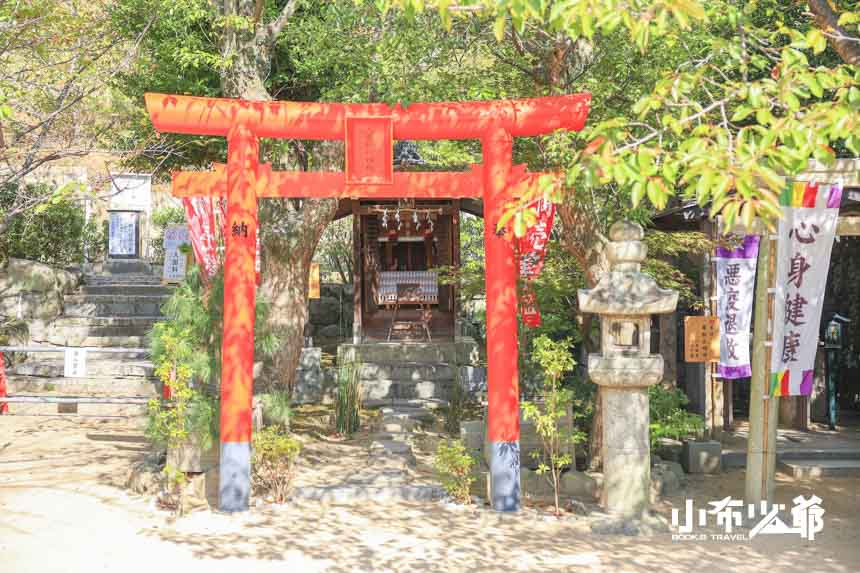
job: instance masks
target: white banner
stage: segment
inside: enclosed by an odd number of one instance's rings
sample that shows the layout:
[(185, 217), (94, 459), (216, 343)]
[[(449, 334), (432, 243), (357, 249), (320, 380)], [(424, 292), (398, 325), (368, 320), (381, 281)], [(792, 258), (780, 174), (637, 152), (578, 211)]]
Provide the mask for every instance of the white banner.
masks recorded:
[(779, 223), (773, 314), (773, 327), (770, 394), (774, 396), (810, 395), (812, 389), (814, 362), (819, 340), (820, 323), (831, 252), (837, 224), (842, 190), (841, 184), (811, 184), (796, 182), (787, 187), (780, 199), (783, 209), (783, 217)]
[(109, 212), (109, 255), (120, 256), (133, 256), (137, 254), (137, 236), (138, 216), (138, 212)]
[(187, 259), (186, 254), (180, 251), (180, 247), (190, 243), (189, 232), (188, 226), (183, 224), (168, 225), (165, 229), (163, 242), (164, 246), (164, 256), (163, 279), (168, 282), (178, 282), (184, 279), (186, 273)]
[(737, 379), (751, 376), (750, 353), (750, 331), (757, 261), (760, 237), (751, 235), (745, 237), (740, 245), (733, 249), (718, 247), (715, 256), (717, 283), (717, 314), (720, 318), (720, 359), (717, 369), (717, 376), (726, 379)]

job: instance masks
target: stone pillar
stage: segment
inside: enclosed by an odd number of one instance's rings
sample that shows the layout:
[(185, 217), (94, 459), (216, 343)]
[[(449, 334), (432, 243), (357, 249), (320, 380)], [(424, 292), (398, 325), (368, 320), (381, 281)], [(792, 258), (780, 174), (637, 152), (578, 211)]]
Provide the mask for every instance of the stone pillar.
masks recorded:
[(251, 444), (256, 274), (255, 261), (257, 225), (256, 171), (259, 154), (258, 140), (247, 126), (239, 123), (228, 134), (228, 162), (227, 227), (224, 290), (220, 438), (219, 509), (228, 512), (245, 511), (249, 508), (251, 479)]
[(649, 503), (650, 481), (649, 400), (647, 387), (619, 388), (604, 386), (602, 390), (604, 414), (603, 443), (603, 455), (604, 481), (601, 503), (608, 512), (624, 516), (642, 515)]

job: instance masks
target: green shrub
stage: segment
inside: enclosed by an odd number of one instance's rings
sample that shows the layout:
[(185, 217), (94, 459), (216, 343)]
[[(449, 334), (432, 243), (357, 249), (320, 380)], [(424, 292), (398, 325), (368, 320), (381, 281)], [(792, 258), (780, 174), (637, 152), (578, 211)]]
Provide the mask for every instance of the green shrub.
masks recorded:
[(338, 386), (335, 402), (335, 429), (338, 434), (351, 435), (360, 428), (360, 413), (362, 402), (361, 395), (362, 391), (358, 376), (358, 366), (354, 363), (340, 367)]
[(571, 343), (570, 339), (554, 341), (544, 334), (533, 341), (533, 358), (543, 371), (543, 402), (522, 402), (523, 416), (525, 420), (534, 422), (536, 432), (541, 441), (542, 451), (533, 453), (539, 464), (537, 471), (538, 475), (545, 475), (553, 488), (556, 516), (561, 514), (559, 496), (561, 472), (573, 464), (573, 457), (566, 446), (585, 439), (583, 432), (573, 432), (559, 428), (560, 423), (568, 413), (572, 413), (573, 398), (571, 390), (561, 387), (561, 380), (565, 373), (571, 371), (576, 364), (569, 350)]
[[(0, 236), (0, 264), (8, 257), (27, 259), (61, 267), (96, 260), (105, 254), (106, 237), (100, 225), (93, 221), (87, 221), (83, 202), (71, 200), (48, 186), (38, 186), (27, 191), (37, 196), (40, 188), (44, 194), (54, 193), (56, 198), (24, 212), (14, 218), (9, 226)], [(13, 205), (18, 187), (13, 186), (0, 189), (0, 214)]]
[(274, 389), (269, 392), (261, 396), (264, 420), (268, 423), (282, 427), (285, 431), (289, 429), (291, 414), (291, 398), (289, 390)]
[(698, 435), (704, 428), (704, 419), (699, 415), (688, 412), (685, 408), (689, 401), (686, 395), (679, 389), (674, 387), (668, 388), (659, 384), (649, 388), (650, 420), (650, 438), (652, 450), (658, 443), (660, 438), (670, 438), (678, 440)]
[[(173, 448), (192, 438), (204, 449), (208, 449), (218, 435), (219, 405), (220, 358), (223, 318), (223, 276), (220, 272), (207, 283), (202, 282), (198, 267), (192, 267), (186, 279), (178, 285), (162, 309), (167, 320), (155, 324), (149, 335), (152, 360), (156, 367), (156, 374), (165, 386), (171, 388), (171, 399), (167, 402), (157, 399), (149, 401), (147, 434), (153, 442)], [(268, 307), (258, 300), (255, 345), (258, 355), (270, 355), (277, 341), (264, 327)]]
[(184, 207), (168, 205), (157, 209), (153, 212), (152, 217), (153, 235), (151, 241), (151, 258), (153, 263), (158, 264), (163, 264), (165, 254), (164, 249), (164, 233), (167, 226), (171, 224), (181, 224), (186, 222), (186, 217)]
[(295, 465), (301, 450), (301, 443), (294, 437), (281, 428), (273, 426), (261, 430), (255, 433), (253, 439), (253, 482), (255, 489), (262, 493), (271, 495), (276, 503), (283, 503), (287, 501), (295, 474)]
[(470, 488), (475, 479), (472, 471), (475, 461), (466, 449), (460, 440), (453, 440), (449, 442), (444, 441), (439, 443), (433, 462), (434, 468), (446, 493), (460, 503), (471, 504)]

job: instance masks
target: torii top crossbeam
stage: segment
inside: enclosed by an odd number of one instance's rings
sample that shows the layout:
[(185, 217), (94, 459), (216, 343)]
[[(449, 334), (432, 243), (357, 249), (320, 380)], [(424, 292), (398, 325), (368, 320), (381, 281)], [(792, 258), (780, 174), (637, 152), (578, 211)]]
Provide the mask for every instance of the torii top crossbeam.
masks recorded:
[(590, 94), (576, 94), (527, 99), (466, 102), (415, 103), (406, 107), (381, 104), (354, 104), (276, 101), (264, 102), (158, 94), (145, 94), (146, 105), (154, 126), (158, 131), (213, 136), (227, 136), (232, 126), (241, 121), (258, 137), (318, 140), (333, 140), (344, 139), (347, 118), (391, 118), (394, 139), (480, 139), (492, 128), (502, 128), (514, 137), (544, 135), (560, 129), (578, 131), (583, 128), (587, 117)]
[[(490, 443), (492, 502), (496, 510), (509, 511), (519, 508), (519, 409), (516, 292), (518, 273), (512, 243), (494, 232), (509, 200), (536, 183), (540, 174), (527, 173), (525, 167), (511, 165), (512, 137), (545, 135), (560, 129), (582, 130), (589, 112), (589, 93), (518, 100), (451, 103), (416, 103), (404, 108), (400, 105), (285, 102), (262, 102), (146, 93), (146, 106), (157, 131), (227, 137), (228, 159), (226, 166), (216, 165), (213, 172), (174, 172), (174, 196), (226, 195), (229, 234), (226, 248), (221, 390), (221, 442), (219, 506), (224, 511), (242, 511), (249, 507), (250, 483), (250, 456), (255, 288), (254, 258), (256, 242), (258, 197), (438, 198), (479, 197), (484, 199), (485, 230), (488, 391), (487, 439)], [(462, 173), (393, 173), (393, 146), (394, 140), (481, 139), (484, 163)], [(277, 172), (259, 162), (259, 138), (282, 138), (345, 141), (345, 168), (343, 173)]]

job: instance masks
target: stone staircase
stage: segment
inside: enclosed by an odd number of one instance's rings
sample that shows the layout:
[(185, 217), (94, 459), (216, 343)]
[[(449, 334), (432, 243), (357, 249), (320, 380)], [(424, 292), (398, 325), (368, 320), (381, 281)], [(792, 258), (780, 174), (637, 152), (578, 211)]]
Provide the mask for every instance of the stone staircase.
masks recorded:
[[(30, 346), (88, 348), (86, 378), (63, 378), (64, 354), (60, 352), (27, 352), (26, 360), (9, 371), (9, 395), (15, 397), (82, 398), (76, 403), (37, 402), (33, 403), (10, 402), (10, 413), (38, 415), (65, 413), (100, 416), (139, 415), (145, 413), (145, 400), (157, 395), (159, 384), (154, 376), (152, 363), (148, 359), (147, 334), (155, 323), (163, 319), (160, 308), (169, 296), (170, 288), (162, 285), (160, 279), (141, 261), (105, 264), (106, 270), (101, 274), (86, 275), (82, 286), (75, 292), (64, 297), (63, 314), (51, 322), (32, 324), (30, 330)], [(106, 403), (117, 398), (125, 399), (126, 403)]]
[(381, 408), (381, 417), (377, 420), (365, 463), (346, 476), (342, 481), (324, 486), (295, 488), (293, 499), (315, 500), (330, 503), (395, 502), (400, 501), (428, 501), (440, 499), (445, 496), (442, 488), (419, 477), (415, 470), (417, 464), (413, 449), (413, 432), (423, 424), (433, 422), (432, 410), (445, 403), (438, 400), (392, 400), (391, 405)]
[(420, 400), (427, 401), (445, 401), (450, 398), (459, 366), (477, 362), (478, 348), (474, 341), (467, 339), (454, 342), (413, 343), (394, 342), (388, 343), (343, 344), (338, 347), (338, 365), (356, 363), (358, 370), (358, 376), (362, 386), (364, 402), (368, 405), (384, 405), (398, 401)]

